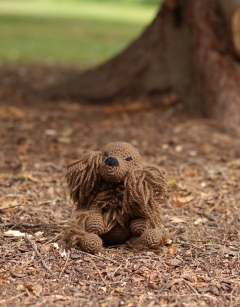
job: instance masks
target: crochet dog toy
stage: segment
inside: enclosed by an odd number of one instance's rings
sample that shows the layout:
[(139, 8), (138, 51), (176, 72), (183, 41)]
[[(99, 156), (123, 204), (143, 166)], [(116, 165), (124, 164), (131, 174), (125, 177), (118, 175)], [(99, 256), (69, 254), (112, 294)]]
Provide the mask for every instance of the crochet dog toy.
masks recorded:
[(141, 166), (141, 157), (137, 149), (130, 144), (123, 142), (111, 142), (99, 151), (88, 151), (78, 160), (68, 165), (67, 174), (67, 182), (70, 192), (70, 196), (76, 206), (75, 221), (68, 230), (65, 237), (68, 246), (73, 246), (78, 245), (81, 250), (91, 253), (97, 253), (102, 247), (103, 242), (108, 245), (121, 244), (125, 242), (132, 237), (140, 237), (144, 246), (150, 249), (158, 248), (162, 243), (162, 237), (160, 229), (161, 220), (160, 205), (166, 202), (168, 197), (167, 192), (167, 186), (162, 172), (155, 166)]

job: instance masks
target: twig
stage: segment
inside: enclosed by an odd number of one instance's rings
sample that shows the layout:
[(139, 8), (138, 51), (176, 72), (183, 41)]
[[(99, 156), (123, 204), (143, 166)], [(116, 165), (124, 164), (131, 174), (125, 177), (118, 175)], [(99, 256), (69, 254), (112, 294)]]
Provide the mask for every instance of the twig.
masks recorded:
[(89, 259), (89, 260), (94, 266), (98, 273), (98, 274), (102, 280), (102, 282), (106, 285), (104, 286), (108, 286), (102, 275), (100, 271), (93, 260)]
[(160, 293), (164, 292), (162, 291), (166, 289), (166, 282), (159, 290), (157, 294), (158, 296), (162, 294)]
[(56, 239), (62, 235), (64, 231), (64, 230), (58, 234), (48, 241), (43, 244), (44, 245), (46, 245), (54, 241), (56, 241)]
[(67, 224), (68, 221), (64, 221), (62, 222), (46, 223), (33, 224), (27, 223), (18, 223), (20, 224), (12, 223), (0, 223), (0, 227), (14, 227), (12, 226), (16, 227), (16, 226), (20, 227), (29, 228), (46, 227), (52, 227), (60, 225)]
[(45, 201), (39, 202), (38, 201), (37, 205), (48, 204), (56, 201), (56, 199), (52, 200)]
[(229, 181), (228, 177), (225, 172), (226, 168), (220, 168), (221, 175), (222, 175), (224, 179), (228, 182)]
[[(115, 281), (113, 282), (108, 282), (105, 284), (109, 285), (120, 284), (124, 284), (125, 286), (126, 282), (127, 281)], [(90, 283), (90, 285), (93, 284), (97, 284), (101, 285), (105, 283), (102, 282), (94, 282)]]
[(230, 294), (230, 305), (228, 306), (233, 307), (233, 294), (237, 286), (237, 283), (233, 288)]
[(169, 276), (168, 276), (165, 282), (158, 291), (157, 294), (158, 296), (161, 295), (162, 292), (166, 289), (169, 282)]
[(42, 256), (38, 250), (37, 245), (31, 240), (29, 236), (25, 233), (25, 237), (24, 237), (26, 242), (30, 243), (30, 244), (38, 256), (40, 257), (43, 267), (52, 275), (52, 272), (51, 271), (42, 257)]
[(212, 274), (211, 274), (209, 269), (207, 268), (205, 262), (203, 266), (203, 264), (201, 264), (198, 266), (206, 270), (207, 273), (209, 277), (212, 277)]
[(80, 250), (78, 250), (78, 251), (87, 256), (91, 256), (90, 257), (99, 259), (106, 260), (110, 261), (115, 264), (119, 264), (120, 263), (116, 261), (106, 257), (94, 255), (90, 254)]
[(14, 204), (6, 206), (4, 206), (0, 207), (0, 210), (4, 210), (12, 208), (23, 205), (21, 204), (17, 203), (19, 204)]
[(190, 284), (191, 283), (186, 280), (184, 278), (183, 281), (186, 285), (187, 284), (188, 287), (198, 296), (199, 296), (199, 294), (195, 288)]
[(67, 258), (63, 268), (62, 269), (60, 273), (58, 278), (60, 279), (67, 265), (69, 258), (70, 254), (70, 250), (68, 250), (67, 254)]
[(217, 201), (216, 201), (215, 205), (208, 210), (207, 209), (206, 214), (209, 214), (210, 213), (220, 205), (222, 199), (223, 193), (221, 192), (219, 196)]
[(50, 168), (51, 167), (59, 172), (63, 171), (63, 168), (51, 162), (49, 164)]
[[(163, 298), (172, 297), (176, 297), (174, 298), (189, 296), (198, 296), (198, 298), (203, 297), (210, 298), (216, 300), (217, 300), (217, 298), (213, 296), (206, 294), (199, 294), (201, 293), (195, 294), (196, 293), (192, 294), (187, 293), (185, 294), (177, 294), (167, 293), (167, 295), (165, 294), (157, 294), (157, 297), (165, 297)], [(128, 294), (132, 296), (138, 296), (143, 295), (147, 297), (146, 293), (140, 293), (124, 291), (121, 291), (121, 293)]]
[(112, 274), (111, 276), (114, 277), (115, 273), (122, 267), (122, 264), (120, 264), (115, 270)]
[(129, 257), (129, 260), (133, 261), (131, 260), (142, 259), (152, 259), (150, 260), (154, 259), (160, 261), (163, 259), (159, 256), (154, 255), (156, 254), (146, 255), (142, 254), (144, 255), (137, 256)]
[[(11, 273), (21, 270), (26, 267), (30, 265), (33, 261), (35, 257), (35, 251), (32, 251), (32, 256), (30, 260), (28, 260), (23, 264), (19, 267), (15, 268), (15, 269), (10, 271)], [(7, 261), (9, 261), (8, 259)]]
[(126, 291), (122, 290), (124, 291), (120, 291), (121, 295), (122, 293), (127, 294), (133, 296), (138, 296), (147, 295), (144, 293), (139, 293), (133, 292), (135, 293)]
[(11, 198), (9, 197), (13, 198), (14, 197), (15, 198), (21, 194), (8, 194), (6, 195), (5, 195), (1, 197), (0, 196), (0, 201), (4, 200), (6, 198)]
[(0, 304), (3, 304), (7, 302), (15, 299), (19, 297), (24, 295), (26, 292), (22, 293), (8, 299), (4, 299), (0, 301)]

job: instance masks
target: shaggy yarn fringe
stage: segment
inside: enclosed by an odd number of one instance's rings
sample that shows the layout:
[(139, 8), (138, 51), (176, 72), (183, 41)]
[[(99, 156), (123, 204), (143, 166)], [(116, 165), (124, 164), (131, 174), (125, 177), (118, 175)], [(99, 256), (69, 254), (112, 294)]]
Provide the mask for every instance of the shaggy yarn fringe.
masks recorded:
[(106, 234), (118, 224), (123, 228), (129, 228), (130, 220), (137, 219), (147, 219), (152, 229), (160, 228), (161, 222), (161, 204), (166, 203), (168, 196), (168, 188), (163, 174), (157, 166), (146, 166), (142, 168), (137, 165), (133, 168), (128, 170), (127, 174), (123, 180), (119, 183), (115, 184), (108, 183), (102, 179), (99, 173), (99, 168), (104, 159), (102, 151), (89, 151), (84, 154), (82, 158), (68, 165), (67, 177), (67, 181), (70, 191), (70, 197), (76, 205), (75, 217), (69, 228), (64, 235), (68, 246), (75, 246), (80, 240), (82, 236), (86, 234), (85, 225), (87, 218), (95, 212), (102, 215)]
[(70, 187), (70, 196), (77, 206), (76, 218), (79, 219), (79, 210), (83, 209), (100, 211), (104, 209), (104, 222), (107, 226), (105, 231), (109, 231), (117, 222), (124, 227), (126, 222), (126, 216), (132, 218), (136, 217), (149, 219), (151, 226), (154, 227), (161, 224), (161, 214), (160, 205), (166, 202), (168, 198), (167, 192), (167, 188), (163, 174), (158, 167), (152, 166), (147, 166), (141, 170), (131, 170), (123, 183), (116, 185), (112, 185), (101, 181), (98, 175), (98, 168), (102, 159), (98, 152), (89, 152), (83, 158), (68, 165), (67, 182)]

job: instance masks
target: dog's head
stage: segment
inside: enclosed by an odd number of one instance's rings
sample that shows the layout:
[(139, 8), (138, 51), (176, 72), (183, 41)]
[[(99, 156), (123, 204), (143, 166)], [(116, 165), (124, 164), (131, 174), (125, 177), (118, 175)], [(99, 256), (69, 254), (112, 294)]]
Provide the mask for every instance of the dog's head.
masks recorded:
[(70, 194), (73, 201), (79, 204), (86, 203), (87, 199), (91, 196), (94, 189), (99, 185), (101, 181), (105, 181), (108, 184), (117, 184), (124, 180), (129, 172), (141, 168), (141, 158), (136, 148), (134, 148), (131, 144), (123, 142), (112, 142), (105, 146), (99, 151), (86, 151), (80, 159), (68, 165), (67, 172), (67, 182), (70, 190)]
[(141, 164), (141, 157), (139, 153), (135, 147), (128, 143), (122, 142), (112, 142), (107, 145), (100, 150), (103, 156), (103, 161), (100, 165), (99, 169), (99, 173), (102, 179), (109, 183), (115, 184), (123, 181), (129, 171), (140, 168)]

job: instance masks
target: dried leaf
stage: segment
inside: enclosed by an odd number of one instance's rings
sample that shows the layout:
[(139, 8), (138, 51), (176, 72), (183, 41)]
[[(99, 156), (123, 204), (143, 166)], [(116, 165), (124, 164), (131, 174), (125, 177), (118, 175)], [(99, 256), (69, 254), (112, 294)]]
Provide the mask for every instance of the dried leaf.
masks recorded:
[(179, 197), (178, 200), (179, 202), (184, 203), (188, 203), (194, 199), (194, 196), (190, 195), (189, 196), (183, 197)]
[(132, 277), (132, 281), (135, 282), (137, 282), (145, 280), (145, 278), (141, 277), (134, 277), (136, 276)]
[(24, 283), (26, 284), (22, 284), (18, 285), (17, 289), (22, 291), (29, 290), (27, 291), (35, 296), (39, 297), (43, 289), (43, 288), (40, 284)]
[(177, 184), (177, 180), (175, 179), (169, 179), (167, 182), (168, 185), (172, 185)]
[(202, 288), (205, 287), (205, 284), (195, 283), (191, 285), (198, 288)]
[(0, 278), (0, 285), (6, 284), (8, 280), (6, 279)]
[(16, 272), (11, 272), (11, 275), (14, 277), (22, 278), (26, 276), (28, 274), (24, 273), (23, 273), (15, 271)]
[(100, 288), (105, 294), (107, 292), (107, 288), (105, 287), (100, 287)]
[(24, 144), (20, 144), (18, 147), (18, 153), (21, 155), (26, 155), (27, 152), (29, 148), (29, 144), (27, 143), (22, 143)]
[(7, 202), (4, 203), (1, 203), (0, 208), (0, 210), (5, 208), (6, 207), (10, 207), (18, 204), (19, 203), (15, 200)]
[[(26, 233), (23, 233), (17, 230), (9, 230), (5, 232), (4, 231), (4, 236), (11, 237), (24, 237)], [(32, 235), (28, 234), (29, 237), (32, 237)]]
[(156, 284), (152, 283), (148, 283), (148, 287), (151, 289), (156, 290), (160, 289), (159, 288)]
[(171, 204), (178, 207), (182, 206), (182, 203), (178, 201), (172, 201)]
[(51, 196), (50, 197), (54, 198), (55, 194), (54, 189), (52, 186), (50, 186), (47, 191), (49, 192), (47, 193)]
[(121, 293), (124, 291), (124, 287), (117, 287), (115, 290), (116, 292)]
[(124, 105), (113, 105), (115, 106), (105, 108), (104, 111), (107, 114), (116, 114), (128, 112), (134, 112), (146, 110), (151, 108), (151, 106), (145, 103), (141, 103), (137, 102), (135, 103), (131, 103)]
[(202, 218), (199, 218), (193, 222), (195, 223), (193, 224), (197, 225), (202, 224)]
[(34, 235), (37, 237), (43, 237), (43, 233), (45, 232), (42, 231), (37, 231), (37, 233), (36, 231)]
[(79, 111), (81, 109), (81, 105), (79, 103), (75, 103), (63, 102), (64, 103), (60, 103), (59, 106), (63, 109), (67, 111)]
[(180, 100), (179, 96), (178, 96), (174, 93), (170, 93), (165, 95), (162, 97), (162, 102), (164, 106), (169, 107), (174, 105), (178, 103)]
[(62, 295), (56, 295), (52, 296), (52, 300), (54, 301), (59, 300), (67, 301), (65, 300), (71, 300), (71, 297)]
[(1, 109), (1, 113), (0, 111), (1, 117), (7, 117), (20, 118), (24, 117), (25, 114), (24, 113), (22, 110), (14, 106), (2, 106)]
[(237, 160), (234, 160), (228, 163), (228, 166), (231, 167), (236, 168), (240, 168), (240, 159), (235, 159)]
[(211, 286), (210, 284), (209, 289), (213, 294), (218, 295), (220, 294), (219, 290), (216, 286), (212, 285)]
[(28, 173), (24, 173), (23, 176), (25, 178), (33, 182), (34, 182), (38, 183), (40, 181), (38, 179), (32, 176), (32, 174)]
[(41, 285), (39, 284), (34, 284), (32, 287), (32, 292), (35, 296), (39, 297), (43, 289)]
[(62, 136), (63, 137), (68, 137), (72, 135), (74, 131), (74, 129), (69, 127), (63, 131)]
[(150, 277), (149, 277), (151, 281), (155, 281), (157, 279), (158, 275), (158, 273), (154, 272), (153, 271), (150, 275)]
[(115, 298), (111, 298), (109, 301), (108, 305), (106, 306), (111, 307), (118, 307), (119, 305), (120, 299), (118, 297), (113, 297)]
[(223, 282), (222, 284), (221, 282), (221, 288), (226, 291), (230, 291), (231, 287), (228, 283)]
[(181, 152), (183, 149), (184, 148), (180, 145), (177, 145), (175, 148), (176, 153), (177, 152)]
[(176, 278), (166, 284), (166, 289), (169, 289), (174, 285), (182, 282), (182, 280), (178, 278)]
[(175, 258), (171, 260), (170, 265), (175, 266), (180, 266), (182, 263), (182, 261), (176, 258)]
[(180, 218), (176, 217), (171, 217), (171, 219), (170, 219), (172, 223), (186, 223), (186, 221)]
[(26, 290), (26, 288), (23, 284), (19, 284), (17, 287), (17, 290), (24, 291)]
[(63, 136), (62, 136), (58, 138), (58, 142), (61, 143), (63, 143), (68, 144), (72, 142), (72, 141), (69, 137)]
[(46, 135), (52, 136), (56, 135), (56, 131), (53, 129), (47, 129), (45, 132)]
[(175, 254), (177, 250), (175, 246), (171, 245), (168, 247), (168, 254), (171, 256)]
[(198, 218), (198, 219), (194, 221), (195, 226), (196, 225), (198, 225), (201, 224), (199, 225), (206, 223), (207, 219), (205, 218)]

